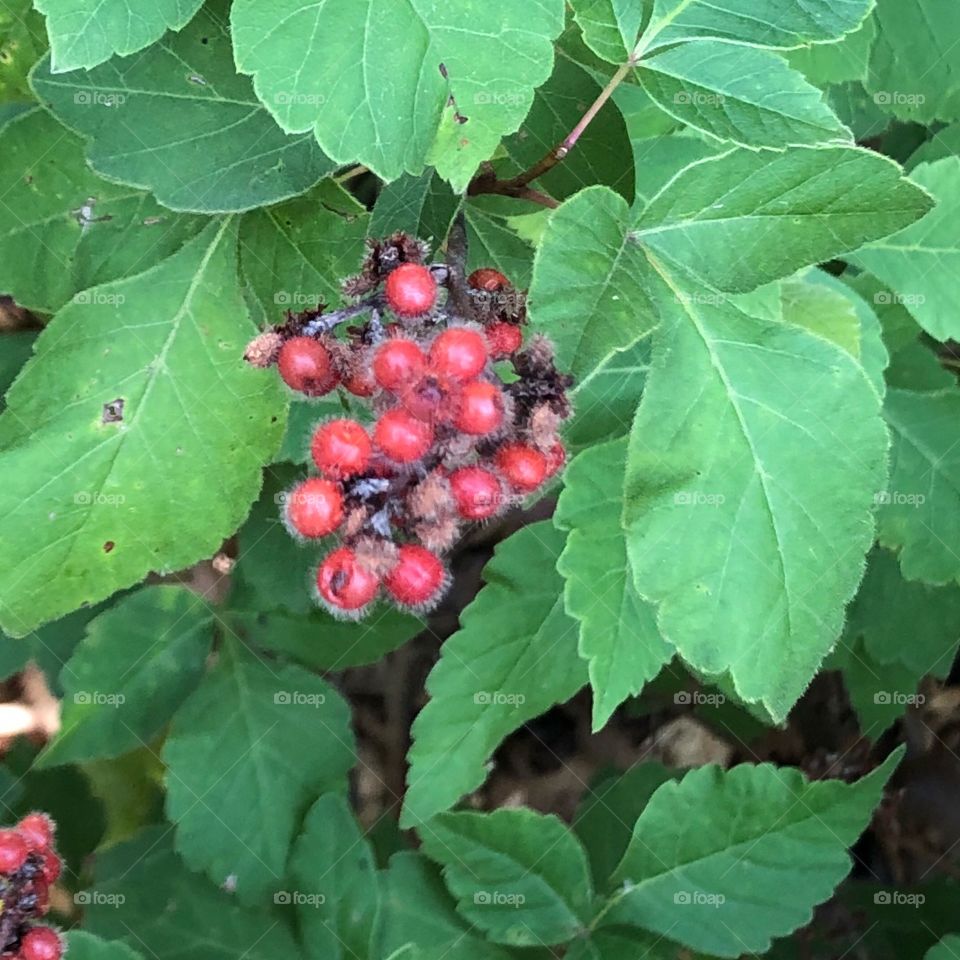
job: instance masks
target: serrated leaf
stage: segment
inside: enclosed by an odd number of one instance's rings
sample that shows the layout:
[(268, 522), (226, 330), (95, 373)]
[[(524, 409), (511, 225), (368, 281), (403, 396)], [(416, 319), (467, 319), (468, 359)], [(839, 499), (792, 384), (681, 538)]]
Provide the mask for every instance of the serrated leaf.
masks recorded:
[(31, 77), (34, 90), (61, 122), (91, 140), (86, 155), (93, 169), (108, 179), (150, 190), (162, 204), (173, 209), (208, 213), (242, 211), (280, 201), (304, 192), (335, 167), (310, 136), (289, 136), (280, 129), (254, 94), (250, 80), (235, 73), (223, 0), (201, 11), (181, 33), (170, 33), (136, 58), (116, 58), (90, 70), (52, 73), (48, 58), (38, 64)]
[(428, 170), (420, 176), (404, 175), (385, 185), (378, 195), (369, 223), (369, 235), (374, 238), (387, 236), (397, 230), (402, 230), (438, 246), (442, 243), (447, 234), (462, 201), (434, 171)]
[(960, 64), (950, 45), (960, 29), (960, 11), (954, 4), (940, 0), (878, 0), (874, 17), (879, 31), (872, 49), (866, 86), (882, 108), (900, 119), (926, 123), (936, 120), (950, 121), (960, 119)]
[[(0, 495), (0, 624), (9, 634), (22, 635), (37, 625), (138, 582), (150, 571), (179, 569), (209, 555), (239, 526), (260, 486), (260, 469), (278, 445), (284, 421), (281, 393), (274, 379), (248, 367), (242, 360), (243, 346), (253, 331), (244, 311), (237, 280), (235, 224), (227, 220), (213, 223), (177, 253), (143, 274), (92, 289), (63, 308), (38, 338), (35, 355), (7, 396), (9, 407), (0, 418), (0, 472), (9, 479)], [(37, 486), (38, 470), (48, 479)]]
[(893, 235), (869, 244), (852, 257), (853, 262), (868, 270), (893, 289), (921, 326), (936, 339), (942, 341), (960, 336), (960, 323), (956, 311), (957, 285), (955, 279), (960, 266), (960, 247), (955, 228), (960, 206), (960, 158), (952, 157), (916, 167), (911, 174), (911, 179), (930, 192), (937, 202), (936, 206), (920, 220)]
[(626, 928), (612, 928), (592, 931), (589, 937), (576, 941), (565, 956), (569, 960), (662, 960), (710, 960), (700, 953), (694, 953), (661, 936)]
[[(238, 69), (253, 76), (258, 95), (286, 131), (313, 131), (327, 154), (341, 163), (357, 160), (388, 181), (406, 173), (419, 174), (428, 161), (461, 193), (481, 161), (488, 159), (503, 136), (516, 130), (531, 106), (534, 89), (548, 79), (553, 65), (552, 42), (563, 29), (563, 0), (542, 0), (521, 6), (505, 0), (487, 3), (480, 19), (465, 1), (416, 0), (407, 6), (392, 1), (374, 13), (372, 3), (314, 5), (305, 0), (237, 0), (230, 14)], [(456, 123), (447, 101), (452, 94), (466, 123)]]
[[(177, 849), (192, 868), (206, 872), (218, 885), (235, 876), (238, 896), (250, 903), (280, 884), (296, 825), (308, 801), (322, 791), (338, 789), (355, 758), (347, 705), (324, 680), (298, 667), (259, 659), (234, 639), (225, 641), (218, 664), (178, 712), (162, 753), (167, 767), (167, 815), (177, 826)], [(297, 746), (293, 763), (290, 746)]]
[(625, 62), (636, 46), (644, 17), (644, 5), (636, 0), (574, 0), (571, 4), (575, 18), (583, 33), (583, 41), (598, 56), (611, 63), (619, 64)]
[(318, 799), (307, 815), (303, 830), (296, 843), (290, 864), (290, 873), (295, 889), (281, 898), (281, 902), (296, 903), (307, 956), (319, 960), (378, 960), (377, 939), (380, 908), (380, 891), (372, 852), (347, 803), (340, 795), (326, 794)]
[(931, 137), (919, 146), (904, 164), (905, 168), (910, 171), (922, 163), (931, 163), (949, 157), (960, 155), (960, 123), (955, 123), (931, 133)]
[(26, 78), (30, 68), (47, 49), (47, 40), (43, 17), (33, 8), (30, 0), (6, 0), (0, 12), (0, 102), (13, 101), (32, 101), (33, 96)]
[(420, 830), (423, 848), (427, 855), (444, 866), (444, 879), (458, 902), (458, 912), (494, 942), (521, 947), (554, 945), (568, 941), (583, 931), (588, 921), (593, 893), (586, 856), (576, 837), (559, 819), (524, 809), (502, 809), (487, 813), (448, 813), (437, 816)]
[(914, 222), (930, 209), (931, 199), (920, 189), (901, 177), (898, 165), (870, 151), (852, 147), (794, 148), (782, 154), (737, 149), (690, 165), (665, 186), (640, 213), (631, 236), (674, 270), (686, 274), (693, 285), (743, 294), (773, 280), (789, 276), (801, 267), (831, 259)]
[(534, 257), (534, 248), (519, 236), (506, 219), (492, 214), (475, 202), (470, 202), (464, 208), (469, 248), (467, 267), (470, 271), (485, 267), (493, 267), (504, 273), (517, 288), (524, 289), (529, 286)]
[(788, 62), (796, 69), (802, 72), (810, 82), (820, 86), (851, 81), (862, 81), (866, 78), (871, 48), (876, 35), (876, 20), (870, 15), (860, 27), (837, 42), (811, 45), (790, 51), (787, 55)]
[(726, 772), (712, 765), (689, 772), (679, 783), (668, 782), (658, 789), (637, 821), (631, 842), (613, 877), (619, 888), (601, 913), (601, 926), (625, 924), (664, 934), (694, 949), (725, 957), (737, 957), (746, 952), (764, 953), (775, 939), (809, 922), (815, 905), (827, 899), (852, 865), (847, 851), (866, 826), (903, 751), (899, 749), (881, 766), (855, 784), (833, 781), (808, 782), (797, 770), (743, 765)]
[(96, 887), (84, 909), (84, 925), (89, 931), (107, 939), (122, 940), (155, 960), (276, 960), (297, 960), (302, 956), (288, 928), (272, 913), (239, 905), (235, 897), (217, 888), (204, 877), (190, 871), (173, 852), (171, 829), (166, 825), (147, 829), (132, 840), (102, 852), (96, 857)]
[(481, 784), (486, 774), (485, 763), (504, 736), (554, 705), (570, 698), (586, 681), (586, 670), (576, 653), (577, 624), (563, 611), (562, 580), (554, 568), (565, 538), (548, 522), (530, 525), (502, 542), (484, 572), (486, 585), (460, 617), (461, 629), (443, 644), (440, 660), (426, 682), (431, 699), (414, 722), (407, 793), (401, 823), (408, 826), (426, 821)]
[(136, 952), (127, 945), (121, 941), (107, 941), (81, 930), (70, 930), (65, 935), (67, 949), (72, 960), (141, 960), (142, 954)]
[(37, 335), (36, 331), (15, 331), (0, 335), (0, 413), (6, 406), (4, 395), (32, 353), (33, 345)]
[(199, 682), (212, 640), (212, 613), (203, 599), (184, 588), (157, 586), (136, 592), (88, 624), (86, 635), (59, 677), (65, 693), (61, 729), (37, 760), (39, 766), (51, 766), (84, 759), (113, 757), (151, 741)]
[(637, 593), (627, 554), (627, 546), (621, 523), (628, 438), (584, 450), (566, 469), (564, 490), (557, 504), (555, 523), (570, 534), (556, 567), (566, 580), (565, 605), (568, 613), (580, 622), (579, 654), (587, 662), (593, 694), (593, 731), (601, 730), (619, 704), (638, 693), (674, 655), (674, 648), (661, 636), (657, 625), (656, 608)]
[[(840, 634), (844, 604), (853, 596), (862, 572), (862, 558), (874, 536), (871, 514), (876, 488), (884, 479), (887, 436), (879, 415), (880, 399), (860, 365), (846, 351), (798, 326), (749, 317), (730, 302), (702, 300), (687, 296), (664, 274), (680, 307), (658, 333), (654, 363), (632, 433), (628, 455), (624, 518), (629, 556), (639, 594), (659, 604), (659, 629), (695, 669), (714, 676), (730, 670), (737, 693), (748, 702), (760, 701), (776, 720), (785, 717)], [(691, 547), (677, 552), (677, 542)]]
[(942, 585), (960, 576), (960, 559), (954, 546), (960, 537), (960, 449), (956, 442), (956, 426), (960, 417), (960, 393), (954, 388), (935, 392), (892, 390), (888, 392), (884, 412), (892, 437), (889, 480), (886, 489), (877, 492), (878, 539), (883, 545), (899, 551), (901, 569), (908, 580), (920, 580)]
[(748, 147), (782, 149), (789, 145), (822, 144), (850, 141), (850, 134), (823, 99), (821, 91), (810, 84), (781, 57), (769, 51), (709, 40), (674, 46), (642, 61), (637, 73), (644, 88), (660, 107), (680, 121), (721, 141), (731, 141)]
[(857, 28), (871, 9), (873, 0), (767, 0), (653, 0), (652, 14), (642, 37), (642, 49), (649, 51), (682, 40), (698, 38), (711, 38), (775, 48), (791, 48), (806, 44), (832, 41)]
[(4, 149), (0, 156), (0, 179), (6, 186), (0, 205), (0, 288), (27, 309), (52, 313), (86, 288), (141, 272), (176, 252), (210, 221), (202, 217), (171, 213), (145, 193), (101, 180), (85, 164), (81, 139), (69, 132), (44, 110), (34, 109), (17, 117), (4, 130)]
[(876, 103), (860, 82), (846, 82), (829, 86), (825, 92), (825, 96), (831, 107), (845, 125), (850, 128), (856, 141), (861, 143), (884, 135), (891, 126), (891, 118)]
[(642, 251), (629, 237), (629, 209), (625, 200), (607, 187), (588, 187), (564, 203), (552, 214), (536, 256), (529, 305), (531, 322), (556, 344), (559, 369), (569, 370), (579, 382), (589, 377), (604, 361), (648, 334), (657, 321), (641, 280), (646, 267)]
[(116, 54), (125, 56), (145, 48), (161, 37), (168, 29), (179, 30), (190, 21), (202, 4), (202, 0), (102, 0), (92, 8), (81, 0), (37, 0), (36, 8), (47, 17), (47, 30), (50, 40), (54, 73), (60, 73), (80, 68), (94, 67)]

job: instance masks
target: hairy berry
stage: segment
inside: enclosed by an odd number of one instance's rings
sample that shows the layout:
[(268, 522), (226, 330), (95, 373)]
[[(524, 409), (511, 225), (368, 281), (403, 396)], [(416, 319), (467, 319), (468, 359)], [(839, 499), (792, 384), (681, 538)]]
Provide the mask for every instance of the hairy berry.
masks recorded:
[(464, 382), (473, 379), (481, 373), (487, 361), (488, 349), (484, 338), (478, 331), (465, 327), (452, 327), (439, 334), (431, 346), (429, 353), (429, 360), (432, 371), (441, 376), (449, 377)]
[(547, 463), (547, 477), (552, 477), (563, 467), (566, 461), (567, 454), (563, 444), (558, 441), (551, 446), (546, 455)]
[(14, 830), (5, 829), (0, 831), (0, 873), (12, 873), (17, 871), (26, 861), (29, 851), (28, 845), (24, 838)]
[(539, 451), (523, 443), (509, 443), (500, 448), (496, 454), (496, 464), (511, 486), (518, 491), (527, 492), (533, 491), (544, 482), (547, 472), (547, 458)]
[(35, 812), (27, 815), (18, 824), (16, 830), (24, 840), (31, 851), (44, 849), (51, 846), (53, 840), (54, 828), (52, 821), (46, 814)]
[(282, 378), (291, 388), (308, 396), (315, 397), (327, 394), (336, 386), (338, 379), (328, 350), (321, 344), (309, 337), (294, 337), (284, 343), (280, 350), (278, 361), (279, 372)]
[(519, 326), (502, 321), (498, 321), (485, 328), (485, 334), (491, 356), (496, 359), (502, 359), (515, 353), (523, 345), (523, 334)]
[(445, 585), (446, 573), (443, 564), (436, 554), (418, 545), (405, 544), (400, 547), (398, 563), (385, 578), (385, 587), (393, 599), (404, 606), (417, 607), (435, 602)]
[(490, 268), (482, 268), (472, 272), (468, 278), (468, 284), (471, 288), (487, 292), (497, 292), (509, 286), (509, 282), (506, 276), (494, 269)]
[(418, 380), (406, 386), (400, 394), (400, 401), (404, 409), (420, 420), (431, 423), (448, 422), (454, 418), (459, 407), (460, 399), (460, 384), (447, 379), (428, 374)]
[(373, 368), (374, 377), (380, 386), (388, 390), (396, 390), (405, 384), (418, 379), (426, 368), (426, 358), (419, 346), (409, 339), (398, 338), (386, 341), (378, 348), (374, 357)]
[(41, 852), (42, 860), (42, 865), (41, 869), (44, 882), (49, 885), (54, 884), (60, 875), (62, 867), (62, 863), (59, 857), (52, 851), (48, 849)]
[(404, 263), (391, 272), (386, 281), (385, 292), (388, 305), (398, 315), (404, 317), (416, 317), (426, 313), (434, 306), (437, 296), (437, 283), (430, 271), (426, 266), (410, 263)]
[(465, 519), (476, 521), (487, 519), (498, 512), (501, 499), (501, 486), (496, 476), (488, 470), (478, 466), (469, 466), (455, 470), (448, 479), (456, 502), (459, 515)]
[(311, 446), (312, 455), (317, 468), (326, 476), (333, 479), (343, 479), (361, 473), (368, 467), (372, 451), (371, 441), (364, 427), (355, 421), (347, 419), (336, 419), (323, 424), (315, 432)]
[(321, 563), (317, 573), (317, 585), (320, 596), (334, 612), (355, 614), (363, 609), (376, 597), (380, 583), (379, 578), (358, 562), (355, 552), (348, 547), (340, 547), (329, 554)]
[(59, 960), (63, 953), (63, 945), (59, 934), (50, 927), (42, 926), (37, 926), (30, 929), (22, 938), (19, 956), (24, 960)]
[(396, 408), (387, 411), (381, 416), (374, 429), (374, 444), (386, 457), (398, 463), (410, 463), (423, 457), (433, 444), (434, 434), (430, 425), (416, 418), (406, 410)]
[(463, 386), (459, 411), (455, 421), (455, 426), (464, 433), (480, 436), (488, 434), (500, 427), (503, 421), (503, 393), (497, 385), (483, 381), (476, 381)]
[(298, 533), (307, 538), (320, 538), (328, 535), (339, 527), (343, 519), (343, 499), (339, 487), (329, 480), (318, 477), (312, 477), (300, 484), (289, 494), (286, 505), (286, 517), (291, 527)]

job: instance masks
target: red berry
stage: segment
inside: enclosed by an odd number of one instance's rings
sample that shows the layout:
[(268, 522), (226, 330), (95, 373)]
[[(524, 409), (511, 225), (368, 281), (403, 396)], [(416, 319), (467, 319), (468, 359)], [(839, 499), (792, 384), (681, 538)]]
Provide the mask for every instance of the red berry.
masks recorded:
[(59, 960), (63, 953), (63, 946), (59, 934), (50, 927), (42, 926), (37, 926), (30, 929), (22, 938), (19, 956), (24, 960)]
[(5, 829), (0, 831), (0, 873), (10, 874), (16, 872), (25, 862), (29, 853), (28, 845), (24, 838), (14, 830)]
[(465, 519), (477, 521), (487, 519), (498, 512), (501, 501), (501, 489), (500, 482), (494, 474), (484, 468), (476, 466), (468, 466), (456, 470), (450, 475), (449, 480), (460, 516)]
[(434, 434), (430, 425), (418, 419), (404, 409), (390, 409), (381, 416), (374, 429), (374, 444), (386, 457), (398, 463), (408, 463), (419, 459), (424, 456), (433, 444)]
[(519, 326), (499, 320), (485, 328), (485, 333), (491, 356), (498, 360), (511, 355), (523, 345), (523, 334)]
[(291, 527), (302, 536), (309, 538), (318, 538), (326, 536), (336, 530), (343, 520), (343, 499), (339, 487), (329, 480), (317, 477), (308, 479), (292, 490), (288, 496), (286, 506), (286, 518)]
[(487, 292), (497, 292), (510, 285), (507, 277), (495, 269), (489, 268), (484, 268), (474, 271), (468, 278), (468, 284), (471, 288)]
[(462, 392), (460, 408), (454, 425), (464, 433), (472, 435), (486, 435), (497, 429), (503, 423), (503, 396), (500, 388), (493, 384), (483, 381), (475, 381), (465, 385)]
[(402, 545), (399, 549), (399, 558), (396, 565), (385, 578), (386, 589), (393, 599), (405, 606), (416, 607), (436, 601), (444, 586), (447, 575), (440, 559), (431, 551), (418, 545)]
[(393, 270), (387, 278), (385, 289), (388, 306), (397, 314), (404, 317), (416, 317), (428, 312), (435, 304), (437, 296), (437, 284), (430, 270), (422, 265), (406, 263)]
[(380, 583), (379, 578), (359, 564), (356, 555), (352, 549), (345, 547), (340, 547), (328, 555), (321, 563), (317, 573), (317, 585), (320, 597), (336, 612), (358, 613), (376, 597)]
[(372, 451), (371, 441), (364, 427), (355, 421), (347, 419), (336, 419), (323, 424), (315, 432), (311, 447), (313, 459), (318, 469), (329, 478), (342, 479), (361, 473), (368, 467)]
[(478, 331), (463, 327), (453, 327), (444, 331), (434, 340), (429, 352), (429, 359), (432, 370), (439, 375), (462, 381), (472, 380), (482, 372), (487, 361), (488, 349), (484, 338)]
[(42, 874), (44, 882), (49, 885), (54, 884), (61, 874), (62, 864), (60, 858), (50, 849), (42, 851)]
[(377, 385), (373, 375), (372, 369), (367, 365), (360, 366), (343, 380), (343, 387), (350, 393), (356, 396), (363, 397), (370, 397), (375, 391)]
[(329, 353), (323, 345), (309, 337), (295, 337), (285, 342), (280, 351), (278, 361), (279, 372), (282, 378), (291, 388), (308, 396), (316, 397), (327, 394), (336, 386), (338, 378)]
[(24, 840), (31, 851), (44, 849), (51, 846), (54, 834), (53, 822), (45, 813), (33, 812), (24, 817), (17, 826), (16, 830)]
[(547, 454), (547, 476), (552, 477), (563, 467), (566, 462), (567, 455), (563, 444), (558, 441), (551, 448)]
[(394, 390), (420, 377), (426, 366), (426, 358), (418, 345), (411, 340), (398, 338), (384, 342), (376, 351), (373, 364), (373, 373), (378, 384), (385, 389)]
[(415, 382), (407, 385), (399, 395), (402, 407), (418, 419), (429, 423), (440, 422), (449, 422), (456, 415), (460, 401), (460, 384), (428, 374)]
[(521, 443), (511, 443), (503, 446), (496, 453), (496, 464), (514, 489), (524, 492), (533, 491), (543, 483), (547, 473), (547, 459), (543, 454), (534, 448)]

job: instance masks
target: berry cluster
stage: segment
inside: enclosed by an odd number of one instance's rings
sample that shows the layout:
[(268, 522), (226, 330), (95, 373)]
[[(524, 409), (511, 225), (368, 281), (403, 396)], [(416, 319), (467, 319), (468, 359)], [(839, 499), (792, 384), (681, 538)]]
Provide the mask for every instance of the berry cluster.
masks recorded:
[(54, 825), (48, 816), (41, 813), (30, 813), (13, 829), (0, 829), (0, 960), (59, 960), (64, 948), (59, 933), (51, 927), (35, 924), (36, 920), (47, 913), (49, 906), (48, 889), (60, 876), (61, 862), (53, 846)]
[[(543, 485), (566, 461), (558, 429), (571, 412), (567, 394), (572, 379), (556, 371), (552, 346), (543, 336), (524, 337), (525, 297), (496, 269), (477, 270), (458, 288), (455, 270), (443, 264), (426, 265), (426, 247), (402, 233), (372, 244), (361, 273), (344, 284), (344, 293), (357, 302), (338, 312), (312, 311), (287, 317), (286, 323), (256, 338), (247, 348), (246, 360), (262, 368), (275, 363), (284, 382), (297, 393), (318, 398), (339, 387), (369, 403), (375, 422), (369, 427), (352, 418), (333, 418), (317, 424), (310, 450), (319, 475), (309, 477), (286, 495), (284, 519), (293, 536), (311, 541), (337, 534), (341, 543), (321, 561), (316, 578), (318, 598), (336, 616), (359, 619), (382, 591), (398, 607), (424, 613), (439, 602), (449, 579), (442, 557), (456, 542), (465, 524), (489, 520)], [(362, 317), (363, 323), (337, 331), (345, 321)]]

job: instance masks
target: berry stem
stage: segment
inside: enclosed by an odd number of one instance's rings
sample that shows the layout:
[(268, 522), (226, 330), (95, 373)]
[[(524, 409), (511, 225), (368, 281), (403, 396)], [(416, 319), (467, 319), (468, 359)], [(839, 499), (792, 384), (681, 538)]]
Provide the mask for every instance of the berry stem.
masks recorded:
[(462, 205), (449, 230), (446, 247), (447, 286), (449, 293), (448, 310), (467, 319), (476, 319), (473, 301), (468, 291), (467, 276), (468, 241), (464, 211)]

